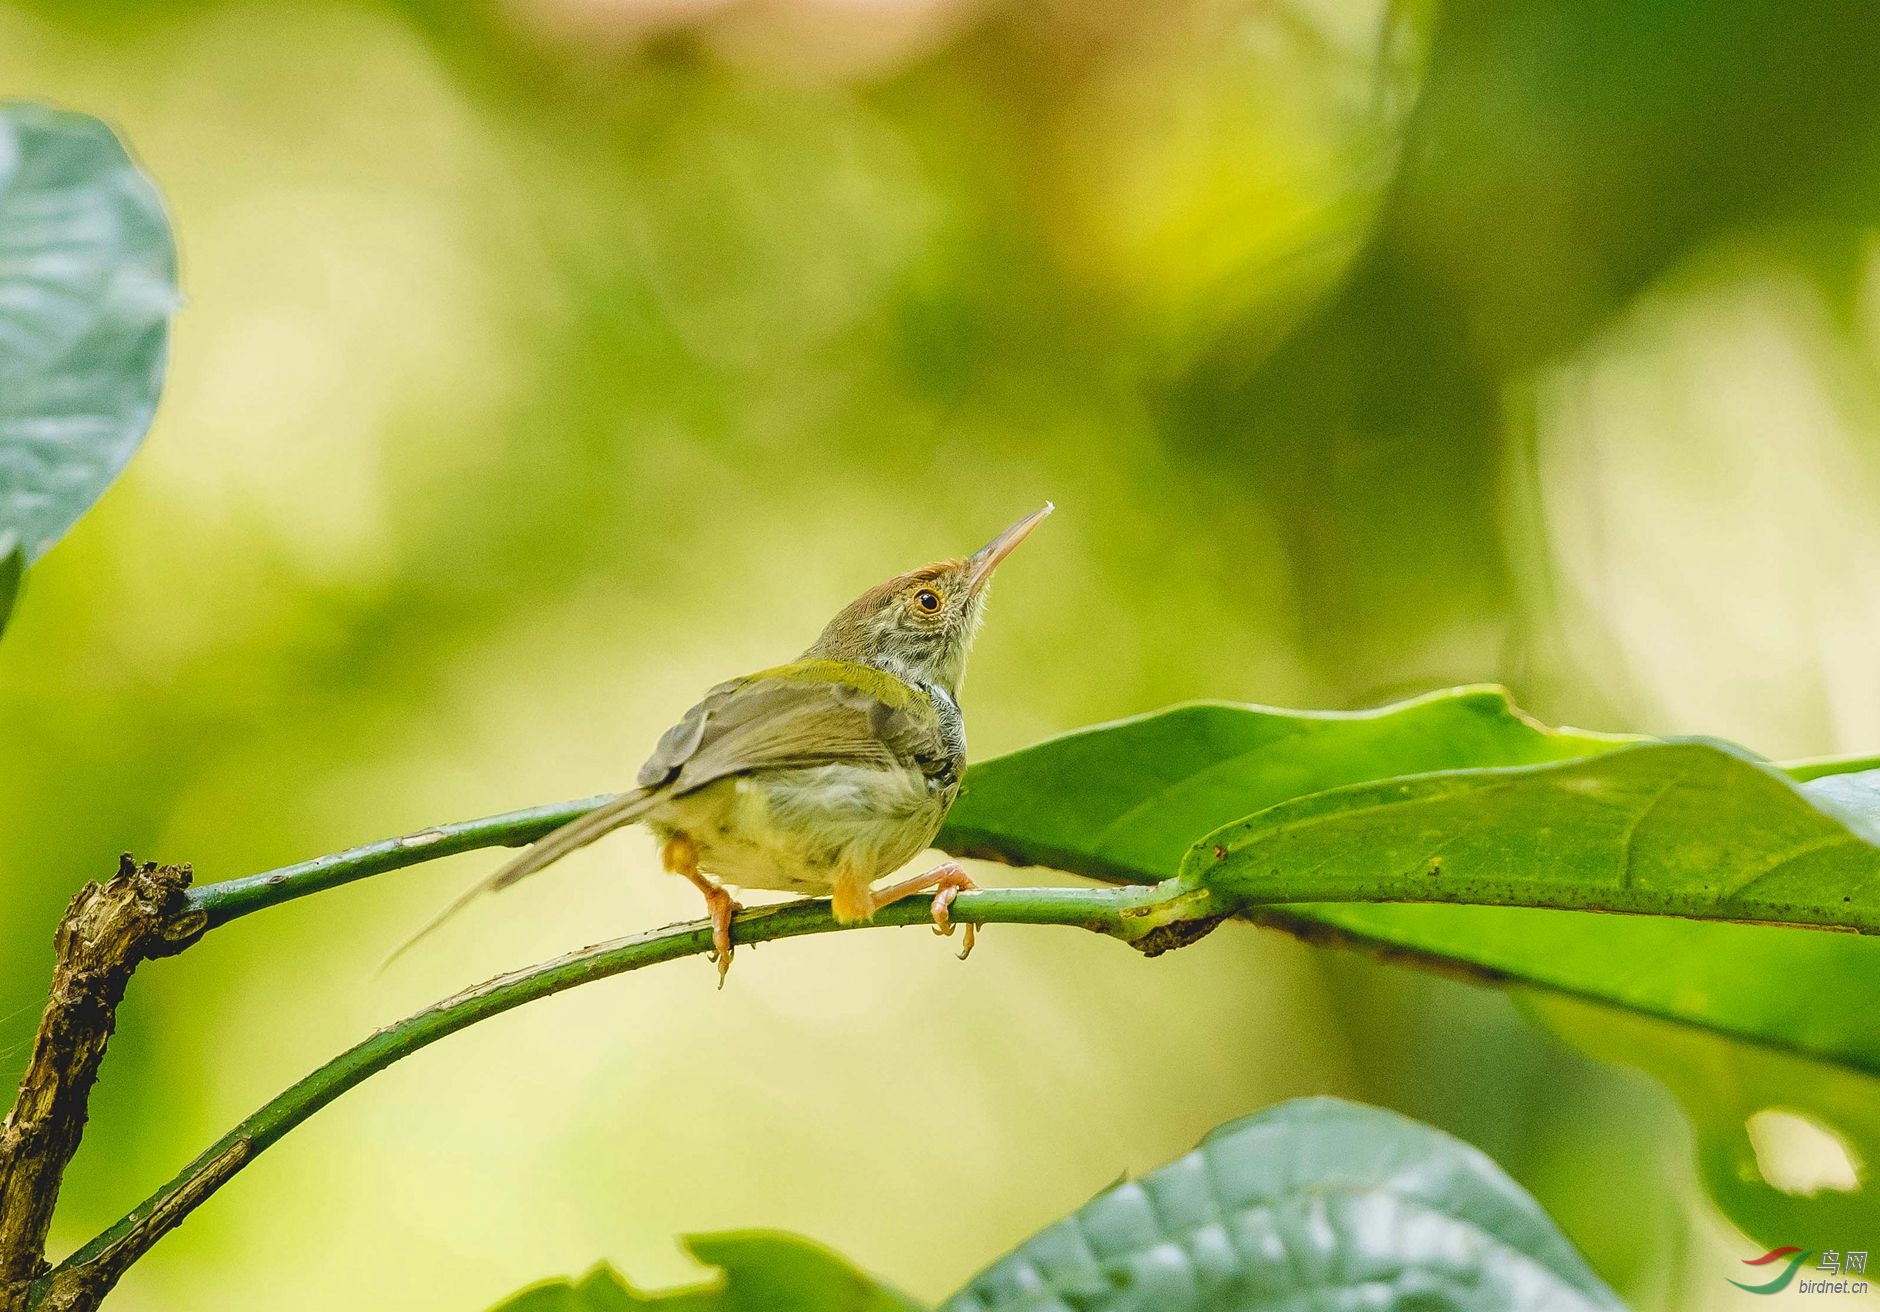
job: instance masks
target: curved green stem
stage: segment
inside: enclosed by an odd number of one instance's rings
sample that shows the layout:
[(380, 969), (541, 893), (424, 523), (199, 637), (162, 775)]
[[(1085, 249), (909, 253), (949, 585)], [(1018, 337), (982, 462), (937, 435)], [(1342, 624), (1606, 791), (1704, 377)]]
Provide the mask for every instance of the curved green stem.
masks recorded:
[(473, 850), (497, 846), (524, 846), (613, 799), (618, 794), (605, 794), (578, 800), (547, 804), (477, 819), (432, 827), (241, 878), (193, 887), (186, 896), (189, 908), (206, 913), (211, 928), (244, 915), (363, 878)]
[[(580, 985), (711, 949), (710, 922), (693, 921), (600, 944), (485, 982), (380, 1030), (290, 1087), (226, 1134), (148, 1200), (68, 1258), (34, 1286), (34, 1308), (91, 1308), (139, 1256), (270, 1145), (341, 1095), (398, 1060), (479, 1021)], [(1216, 924), (1205, 899), (1171, 885), (1141, 888), (991, 890), (961, 894), (951, 911), (959, 923), (1067, 925), (1111, 935), (1153, 952), (1191, 940)], [(734, 941), (748, 944), (863, 927), (838, 925), (824, 899), (745, 909), (734, 921)], [(930, 901), (916, 897), (883, 907), (872, 924), (883, 927), (929, 923)], [(235, 915), (268, 903), (238, 905)]]

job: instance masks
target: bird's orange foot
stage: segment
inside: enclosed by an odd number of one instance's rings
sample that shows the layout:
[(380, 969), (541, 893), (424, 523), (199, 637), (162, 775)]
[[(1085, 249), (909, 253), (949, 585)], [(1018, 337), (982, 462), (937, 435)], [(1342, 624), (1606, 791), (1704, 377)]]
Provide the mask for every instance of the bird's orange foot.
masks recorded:
[[(906, 897), (933, 889), (932, 915), (936, 934), (951, 936), (954, 928), (949, 909), (961, 891), (977, 891), (978, 887), (957, 863), (947, 862), (924, 874), (874, 892), (872, 896), (872, 905), (874, 910)], [(958, 955), (963, 960), (971, 953), (975, 942), (975, 925), (966, 924), (963, 942), (963, 949)]]
[(731, 923), (734, 916), (744, 908), (723, 887), (713, 884), (704, 894), (712, 926), (713, 949), (708, 959), (716, 964), (718, 971), (718, 987), (722, 990), (731, 962), (734, 950), (731, 938)]
[[(954, 928), (950, 913), (951, 905), (961, 891), (978, 891), (978, 885), (956, 864), (948, 863), (930, 873), (938, 877), (931, 912), (936, 934), (950, 937)], [(960, 960), (966, 960), (975, 946), (976, 926), (968, 922), (964, 927), (962, 949), (958, 956)]]
[(705, 899), (712, 926), (713, 951), (708, 958), (718, 966), (718, 987), (722, 990), (733, 952), (730, 930), (732, 918), (743, 909), (724, 888), (698, 869), (699, 854), (697, 846), (688, 836), (676, 833), (667, 840), (662, 849), (662, 858), (666, 869), (685, 878), (694, 885)]

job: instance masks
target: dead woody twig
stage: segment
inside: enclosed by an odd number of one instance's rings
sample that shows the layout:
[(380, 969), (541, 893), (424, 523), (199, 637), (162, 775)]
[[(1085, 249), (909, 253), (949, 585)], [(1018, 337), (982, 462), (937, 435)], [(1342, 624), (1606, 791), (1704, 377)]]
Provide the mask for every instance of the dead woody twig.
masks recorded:
[(79, 1144), (87, 1120), (89, 1100), (128, 980), (141, 962), (179, 952), (200, 936), (209, 921), (205, 913), (186, 904), (190, 868), (137, 863), (126, 853), (114, 878), (85, 886), (70, 903), (54, 938), (57, 955), (52, 984), (17, 1100), (0, 1129), (0, 1312), (22, 1312), (31, 1305), (32, 1285), (48, 1271), (45, 1246), (63, 1174)]

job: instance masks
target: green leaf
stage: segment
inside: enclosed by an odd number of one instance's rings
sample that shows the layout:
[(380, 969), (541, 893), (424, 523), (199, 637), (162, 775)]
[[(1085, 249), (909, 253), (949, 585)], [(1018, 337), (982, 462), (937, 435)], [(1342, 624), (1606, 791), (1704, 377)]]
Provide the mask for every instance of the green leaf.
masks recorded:
[[(578, 1281), (564, 1279), (544, 1282), (521, 1292), (499, 1305), (493, 1312), (618, 1312), (653, 1305), (653, 1300), (635, 1294), (611, 1267), (602, 1263)], [(665, 1306), (676, 1306), (668, 1301)]]
[[(1637, 1067), (1661, 1081), (1679, 1101), (1697, 1136), (1697, 1169), (1714, 1202), (1765, 1251), (1789, 1243), (1860, 1249), (1880, 1228), (1880, 1196), (1861, 1179), (1858, 1167), (1875, 1162), (1880, 1151), (1880, 1080), (1828, 1064), (1735, 1042), (1700, 1030), (1552, 995), (1524, 995), (1524, 1009), (1587, 1054), (1605, 1062)], [(1789, 1156), (1804, 1160), (1774, 1163), (1792, 1173), (1768, 1172), (1748, 1129), (1754, 1117), (1772, 1115), (1799, 1119), (1817, 1128), (1812, 1140), (1794, 1146)], [(1854, 1180), (1838, 1179), (1832, 1166), (1852, 1166)]]
[(796, 1237), (766, 1232), (739, 1232), (688, 1237), (685, 1245), (700, 1262), (723, 1269), (725, 1282), (715, 1301), (698, 1305), (721, 1312), (918, 1312), (921, 1305), (862, 1273), (822, 1247)]
[[(1833, 774), (1800, 785), (1737, 750), (1706, 743), (1660, 744), (1541, 728), (1513, 709), (1499, 689), (1460, 689), (1357, 715), (1304, 714), (1225, 705), (1189, 706), (1069, 735), (974, 767), (939, 843), (950, 851), (1043, 863), (1103, 878), (1151, 882), (1186, 874), (1220, 888), (1226, 903), (1283, 896), (1288, 904), (1251, 913), (1263, 920), (1677, 1020), (1872, 1073), (1880, 1072), (1880, 941), (1863, 935), (1644, 916), (1601, 916), (1523, 906), (1430, 904), (1448, 898), (1721, 915), (1873, 928), (1880, 857), (1869, 841), (1880, 829), (1880, 773)], [(1379, 905), (1309, 900), (1363, 896), (1426, 900)]]
[(21, 590), (26, 562), (24, 549), (16, 534), (9, 531), (0, 531), (0, 633), (4, 632)]
[(1110, 1189), (975, 1278), (940, 1312), (1276, 1312), (1298, 1308), (1363, 1308), (1376, 1312), (1564, 1312), (1623, 1307), (1535, 1202), (1480, 1151), (1429, 1127), (1382, 1110), (1321, 1098), (1295, 1101), (1220, 1127), (1190, 1154), (1138, 1180)]
[(1216, 828), (1281, 802), (1346, 785), (1423, 772), (1487, 766), (1518, 766), (1577, 758), (1637, 740), (1627, 737), (1546, 729), (1519, 713), (1500, 688), (1471, 687), (1440, 692), (1373, 711), (1350, 713), (1297, 712), (1226, 703), (1194, 703), (1065, 735), (971, 767), (941, 839), (948, 851), (986, 854), (1132, 882), (1153, 882), (1175, 875), (1190, 846)]
[(926, 1312), (922, 1305), (863, 1274), (828, 1250), (798, 1237), (772, 1232), (735, 1232), (687, 1237), (685, 1244), (701, 1263), (721, 1269), (721, 1276), (709, 1285), (653, 1294), (641, 1294), (603, 1264), (578, 1281), (560, 1280), (537, 1285), (500, 1304), (493, 1312), (626, 1312), (630, 1309), (655, 1308), (663, 1312)]
[(1726, 745), (1686, 741), (1636, 744), (1583, 760), (1529, 767), (1458, 771), (1351, 786), (1295, 799), (1215, 830), (1190, 851), (1180, 868), (1183, 884), (1208, 889), (1236, 909), (1272, 901), (1275, 887), (1302, 902), (1446, 902), (1606, 911), (1880, 931), (1880, 851), (1826, 808), (1820, 785), (1803, 786)]
[(159, 392), (167, 351), (169, 316), (177, 304), (175, 252), (158, 194), (107, 127), (93, 118), (24, 103), (0, 103), (0, 530), (16, 534), (29, 561), (38, 557), (92, 505), (133, 454), (150, 424)]

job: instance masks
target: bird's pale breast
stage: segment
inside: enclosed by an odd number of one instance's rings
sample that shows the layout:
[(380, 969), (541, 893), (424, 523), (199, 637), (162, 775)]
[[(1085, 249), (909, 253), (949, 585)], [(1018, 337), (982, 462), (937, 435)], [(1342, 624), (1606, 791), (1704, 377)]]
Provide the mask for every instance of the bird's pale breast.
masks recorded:
[(759, 771), (720, 779), (707, 786), (663, 802), (649, 824), (663, 839), (680, 832), (697, 845), (701, 870), (741, 887), (820, 894), (830, 892), (840, 872), (871, 882), (902, 867), (935, 838), (952, 798), (953, 788), (938, 787), (918, 767), (882, 768), (839, 763)]

